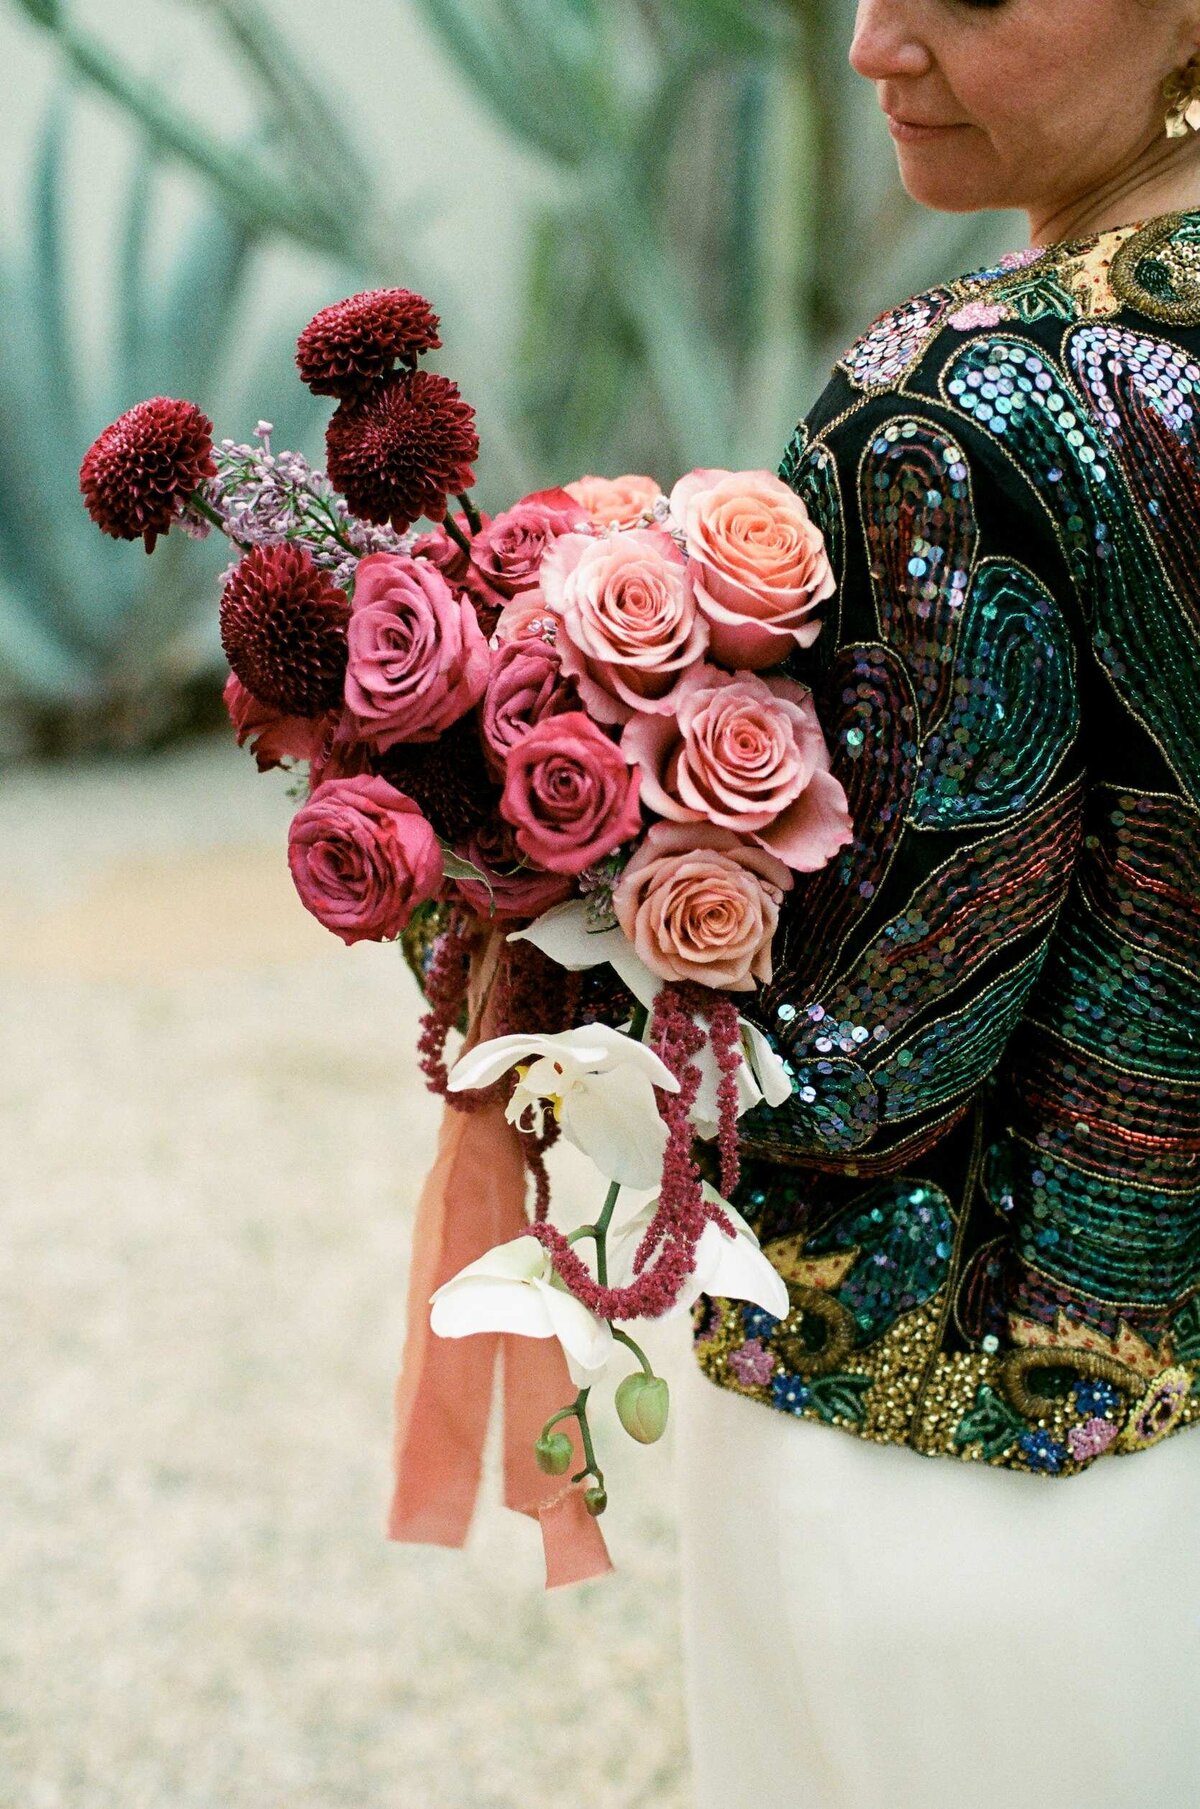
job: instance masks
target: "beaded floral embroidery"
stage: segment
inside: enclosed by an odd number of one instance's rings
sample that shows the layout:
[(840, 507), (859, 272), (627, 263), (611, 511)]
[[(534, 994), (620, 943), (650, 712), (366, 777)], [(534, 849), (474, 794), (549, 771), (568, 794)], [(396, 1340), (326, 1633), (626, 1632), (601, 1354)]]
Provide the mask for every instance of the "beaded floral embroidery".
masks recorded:
[(727, 1301), (697, 1303), (697, 1357), (712, 1379), (777, 1409), (885, 1442), (1049, 1476), (1071, 1475), (1108, 1454), (1141, 1451), (1200, 1418), (1200, 574), (1200, 211), (1013, 258), (893, 309), (852, 348), (780, 466), (825, 533), (839, 584), (818, 643), (795, 660), (795, 675), (814, 687), (855, 823), (856, 841), (791, 896), (775, 979), (756, 1007), (794, 1082), (787, 1107), (748, 1119), (739, 1203), (787, 1283), (792, 1310), (783, 1321)]

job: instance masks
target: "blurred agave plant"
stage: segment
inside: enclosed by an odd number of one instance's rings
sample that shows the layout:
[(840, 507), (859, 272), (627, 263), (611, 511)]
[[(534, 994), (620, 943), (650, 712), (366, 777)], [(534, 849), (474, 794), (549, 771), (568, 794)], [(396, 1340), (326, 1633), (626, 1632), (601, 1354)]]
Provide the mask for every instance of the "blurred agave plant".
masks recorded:
[[(183, 394), (247, 431), (255, 424), (231, 383), (230, 358), (258, 235), (219, 204), (200, 208), (173, 266), (163, 277), (150, 274), (148, 228), (157, 177), (156, 159), (148, 146), (136, 161), (122, 215), (111, 350), (98, 371), (83, 355), (70, 313), (63, 165), (67, 109), (56, 102), (47, 115), (33, 172), (26, 257), (0, 246), (0, 303), (6, 328), (0, 336), (0, 699), (5, 707), (7, 751), (140, 744), (175, 729), (212, 687), (221, 662), (210, 593), (221, 550), (170, 544), (151, 568), (139, 547), (98, 540), (81, 507), (78, 474), (81, 453), (103, 422), (148, 393)], [(309, 403), (276, 351), (270, 364), (246, 375), (240, 394), (279, 401), (289, 434), (303, 438)]]
[(992, 254), (1006, 230), (997, 220), (951, 222), (914, 207), (900, 188), (872, 95), (846, 62), (853, 10), (845, 0), (472, 0), (417, 0), (421, 11), (471, 84), (510, 131), (562, 171), (561, 197), (538, 222), (514, 408), (533, 440), (545, 478), (573, 468), (679, 470), (698, 464), (770, 465), (840, 349), (877, 313), (917, 288)]

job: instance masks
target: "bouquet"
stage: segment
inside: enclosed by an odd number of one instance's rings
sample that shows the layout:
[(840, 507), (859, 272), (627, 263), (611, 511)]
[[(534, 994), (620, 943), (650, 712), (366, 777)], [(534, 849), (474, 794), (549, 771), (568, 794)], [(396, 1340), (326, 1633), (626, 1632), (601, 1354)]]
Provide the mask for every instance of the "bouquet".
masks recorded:
[[(462, 1544), (472, 1515), (497, 1353), (504, 1348), (507, 1501), (542, 1522), (550, 1584), (609, 1568), (597, 1521), (608, 1501), (588, 1414), (589, 1394), (623, 1349), (631, 1367), (615, 1390), (620, 1424), (643, 1444), (662, 1437), (669, 1391), (628, 1329), (639, 1320), (689, 1310), (703, 1292), (745, 1299), (784, 1319), (788, 1290), (730, 1200), (738, 1183), (738, 1118), (789, 1099), (792, 1079), (767, 1037), (738, 1011), (770, 978), (781, 907), (798, 874), (821, 868), (853, 835), (809, 689), (780, 670), (816, 637), (833, 580), (822, 537), (794, 492), (768, 471), (693, 470), (666, 492), (649, 476), (587, 477), (527, 496), (489, 520), (471, 500), (480, 445), (473, 412), (454, 383), (421, 362), (440, 345), (439, 320), (425, 299), (400, 288), (357, 295), (319, 312), (297, 342), (300, 379), (332, 402), (325, 474), (273, 444), (265, 421), (250, 444), (214, 443), (212, 424), (192, 402), (156, 397), (108, 426), (83, 459), (80, 484), (91, 516), (107, 534), (154, 543), (171, 530), (224, 533), (235, 553), (219, 601), (228, 717), (260, 768), (295, 767), (301, 798), (289, 831), (289, 866), (302, 904), (344, 942), (399, 940), (425, 987), (420, 1067), (446, 1104), (439, 1155), (418, 1209), (404, 1369), (399, 1383), (393, 1537)], [(566, 1233), (554, 1222), (546, 1153), (559, 1136), (585, 1152), (609, 1187), (594, 1221)], [(650, 1204), (622, 1212), (623, 1190), (651, 1191)]]

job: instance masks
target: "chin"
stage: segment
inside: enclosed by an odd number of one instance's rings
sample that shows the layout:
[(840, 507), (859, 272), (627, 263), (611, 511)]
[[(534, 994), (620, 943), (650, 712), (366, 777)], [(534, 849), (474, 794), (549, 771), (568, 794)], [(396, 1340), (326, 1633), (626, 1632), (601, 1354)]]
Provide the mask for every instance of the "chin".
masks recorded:
[(907, 193), (916, 201), (933, 210), (954, 213), (967, 213), (1009, 208), (1017, 204), (1008, 195), (1001, 192), (1001, 184), (974, 165), (974, 160), (956, 153), (952, 147), (901, 147), (898, 152), (899, 175)]

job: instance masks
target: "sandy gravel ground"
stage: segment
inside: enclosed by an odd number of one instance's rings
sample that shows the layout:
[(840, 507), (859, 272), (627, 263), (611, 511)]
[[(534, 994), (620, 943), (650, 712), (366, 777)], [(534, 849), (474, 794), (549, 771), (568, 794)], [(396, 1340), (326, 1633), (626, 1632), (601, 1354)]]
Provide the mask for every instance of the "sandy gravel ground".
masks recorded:
[[(670, 1446), (634, 1448), (607, 1410), (601, 1421), (613, 1502), (606, 1524), (617, 1577), (546, 1596), (536, 1528), (500, 1507), (494, 1476), (465, 1554), (384, 1542), (391, 1387), (401, 1339), (410, 1212), (437, 1121), (412, 1062), (416, 993), (394, 950), (341, 948), (299, 909), (284, 867), (285, 786), (222, 746), (142, 765), (8, 776), (0, 790), (0, 1678), (0, 1804), (35, 1809), (682, 1809), (687, 1802)], [(688, 1357), (679, 1323), (649, 1341), (666, 1374)]]

